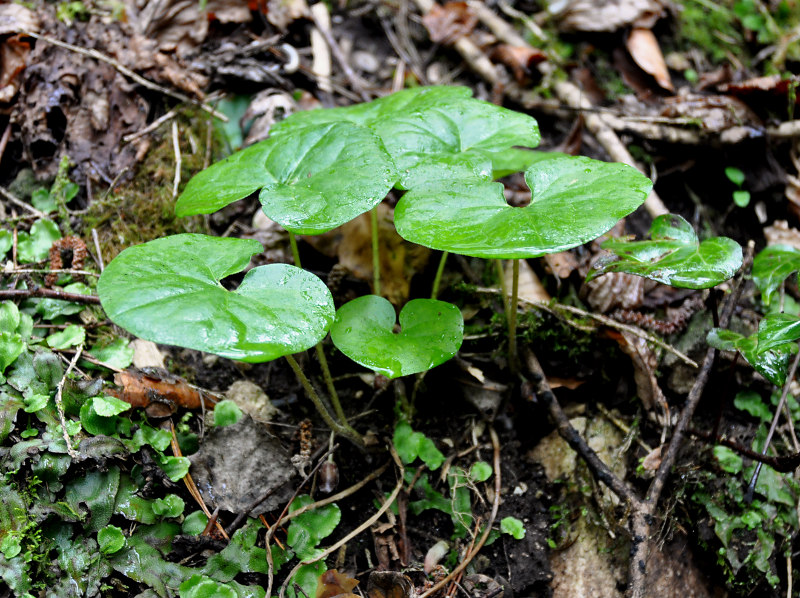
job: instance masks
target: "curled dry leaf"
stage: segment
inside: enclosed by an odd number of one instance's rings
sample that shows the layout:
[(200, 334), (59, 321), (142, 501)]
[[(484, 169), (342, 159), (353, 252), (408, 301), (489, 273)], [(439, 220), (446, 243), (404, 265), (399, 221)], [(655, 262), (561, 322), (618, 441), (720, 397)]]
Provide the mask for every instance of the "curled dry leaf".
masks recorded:
[(182, 379), (167, 372), (151, 368), (146, 371), (138, 370), (126, 370), (115, 374), (114, 381), (121, 388), (106, 390), (106, 392), (128, 403), (134, 408), (144, 408), (148, 414), (154, 417), (163, 417), (172, 414), (179, 407), (187, 409), (200, 409), (202, 400), (207, 408), (213, 408), (215, 402)]
[(593, 309), (602, 313), (606, 313), (612, 309), (617, 308), (629, 309), (638, 307), (642, 304), (646, 287), (651, 285), (652, 281), (630, 274), (612, 272), (604, 275), (585, 284), (583, 292), (587, 293), (587, 301)]
[(435, 4), (429, 12), (422, 17), (422, 21), (429, 33), (431, 40), (436, 43), (451, 44), (468, 34), (474, 29), (478, 21), (477, 17), (466, 2), (447, 2), (444, 6)]
[(541, 50), (528, 46), (514, 46), (507, 44), (500, 44), (492, 49), (490, 57), (494, 60), (502, 63), (511, 68), (517, 82), (521, 84), (530, 79), (532, 68), (538, 64), (547, 60), (546, 54)]
[(359, 581), (355, 579), (350, 578), (334, 569), (331, 569), (326, 571), (319, 576), (315, 598), (332, 598), (338, 596), (354, 596), (353, 589), (358, 585)]
[(651, 75), (662, 88), (674, 92), (674, 87), (671, 81), (670, 75), (658, 42), (652, 30), (635, 26), (630, 32), (626, 40), (626, 46), (631, 56), (638, 66), (647, 73)]

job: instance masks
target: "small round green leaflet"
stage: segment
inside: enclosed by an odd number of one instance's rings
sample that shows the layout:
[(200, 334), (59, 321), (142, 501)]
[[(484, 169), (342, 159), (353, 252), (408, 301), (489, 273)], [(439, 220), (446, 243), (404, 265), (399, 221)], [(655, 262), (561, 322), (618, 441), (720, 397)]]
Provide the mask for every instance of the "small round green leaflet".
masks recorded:
[(709, 345), (720, 350), (737, 351), (746, 359), (755, 370), (775, 385), (781, 387), (785, 382), (790, 356), (798, 351), (798, 346), (792, 342), (783, 342), (779, 344), (774, 344), (769, 348), (763, 350), (759, 348), (767, 347), (769, 336), (762, 336), (762, 332), (769, 333), (772, 329), (772, 324), (762, 321), (759, 326), (759, 332), (747, 337), (730, 330), (714, 328), (707, 334), (707, 341)]
[(331, 338), (335, 346), (352, 360), (390, 378), (426, 371), (450, 359), (458, 350), (463, 340), (463, 319), (459, 310), (453, 304), (431, 299), (415, 299), (405, 305), (399, 314), (400, 332), (394, 334), (395, 310), (391, 303), (382, 297), (368, 295), (349, 302), (339, 309), (331, 329)]
[(97, 539), (101, 553), (106, 554), (112, 554), (118, 552), (125, 544), (125, 537), (122, 531), (119, 527), (112, 525), (108, 525), (105, 527), (100, 529), (97, 535)]
[(259, 199), (266, 215), (295, 234), (320, 234), (347, 222), (377, 205), (394, 185), (396, 178), (395, 167), (377, 135), (368, 128), (344, 122), (287, 129), (208, 168), (192, 178), (176, 203), (176, 215), (181, 216), (213, 212), (260, 189)]
[(184, 234), (164, 238), (126, 249), (111, 262), (100, 277), (97, 288), (104, 309), (112, 321), (143, 339), (195, 349), (246, 362), (261, 362), (301, 351), (313, 346), (324, 337), (335, 316), (332, 296), (323, 282), (313, 274), (286, 264), (272, 264), (251, 269), (235, 291), (227, 291), (218, 281), (244, 269), (252, 255), (263, 250), (258, 241)]
[(607, 163), (583, 157), (558, 156), (536, 162), (524, 174), (532, 193), (531, 205), (520, 208), (509, 206), (503, 197), (503, 184), (487, 182), (444, 182), (409, 191), (402, 197), (395, 210), (395, 221), (398, 232), (406, 240), (435, 249), (482, 258), (529, 258), (565, 250), (596, 238), (610, 229), (618, 220), (632, 212), (643, 203), (653, 184), (633, 168), (623, 164)]
[(754, 258), (752, 269), (753, 282), (762, 294), (762, 300), (765, 305), (769, 305), (773, 295), (787, 277), (800, 269), (800, 250), (788, 245), (774, 245), (765, 248)]
[(736, 242), (726, 237), (714, 237), (699, 243), (695, 231), (687, 221), (678, 215), (666, 214), (656, 218), (651, 225), (651, 240), (635, 242), (614, 239), (604, 242), (602, 247), (615, 253), (615, 260), (597, 264), (587, 277), (587, 281), (607, 272), (624, 272), (640, 276), (669, 285), (682, 288), (701, 289), (713, 287), (730, 278), (738, 271), (742, 263), (742, 249)]

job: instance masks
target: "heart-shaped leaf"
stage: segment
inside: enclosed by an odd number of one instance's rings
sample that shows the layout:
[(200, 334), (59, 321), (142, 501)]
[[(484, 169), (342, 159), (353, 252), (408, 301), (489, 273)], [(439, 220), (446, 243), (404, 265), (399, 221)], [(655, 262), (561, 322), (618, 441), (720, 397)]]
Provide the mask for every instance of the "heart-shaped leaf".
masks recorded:
[(181, 216), (213, 212), (260, 189), (259, 199), (267, 215), (290, 231), (300, 234), (320, 234), (347, 222), (378, 204), (393, 186), (396, 179), (395, 167), (378, 137), (370, 129), (345, 122), (287, 129), (283, 134), (277, 134), (210, 167), (192, 178), (176, 204), (176, 215)]
[(252, 255), (263, 250), (258, 241), (183, 234), (164, 238), (126, 249), (105, 269), (98, 283), (98, 295), (107, 314), (115, 323), (143, 339), (205, 351), (229, 358), (250, 362), (261, 362), (304, 350), (314, 345), (324, 337), (335, 315), (331, 294), (324, 283), (311, 273), (286, 264), (272, 264), (251, 269), (234, 292), (226, 290), (218, 281), (244, 269)]
[(346, 121), (365, 126), (369, 126), (379, 119), (402, 113), (414, 112), (434, 106), (440, 106), (459, 99), (466, 99), (472, 96), (471, 89), (461, 86), (429, 86), (402, 90), (387, 96), (365, 103), (344, 107), (297, 112), (272, 127), (269, 131), (273, 134), (301, 126)]
[[(515, 146), (534, 147), (539, 144), (540, 138), (537, 122), (532, 117), (485, 102), (473, 99), (459, 99), (440, 106), (436, 105), (417, 112), (401, 112), (376, 121), (371, 127), (379, 134), (396, 165), (400, 174), (399, 187), (409, 190), (432, 181), (430, 170), (438, 164), (450, 165), (461, 156), (474, 164), (479, 158), (483, 161), (478, 171), (487, 174), (480, 179), (490, 179), (492, 171), (492, 154)], [(451, 177), (441, 177), (447, 181)]]
[(762, 300), (765, 305), (769, 305), (773, 294), (783, 282), (787, 278), (793, 273), (800, 270), (800, 250), (787, 245), (774, 245), (764, 248), (754, 259), (752, 269), (753, 282), (762, 294)]
[(652, 186), (650, 181), (633, 168), (622, 164), (607, 163), (583, 157), (557, 156), (536, 163), (527, 170), (525, 176), (533, 196), (530, 205), (521, 208), (509, 206), (503, 196), (503, 184), (488, 182), (445, 182), (410, 191), (402, 197), (395, 210), (395, 222), (399, 234), (409, 241), (432, 248), (471, 256), (489, 258), (528, 258), (569, 249), (599, 236), (607, 231), (619, 220), (643, 203)]
[(792, 342), (775, 343), (775, 337), (771, 336), (778, 323), (763, 320), (759, 327), (759, 332), (747, 337), (730, 330), (715, 328), (710, 331), (707, 337), (708, 344), (720, 350), (737, 351), (752, 365), (754, 369), (775, 385), (782, 386), (785, 382), (790, 356), (797, 351), (797, 345)]
[(399, 314), (400, 332), (394, 334), (395, 310), (391, 303), (382, 297), (371, 295), (355, 299), (342, 306), (337, 312), (335, 321), (331, 329), (331, 338), (335, 346), (351, 359), (358, 363), (390, 378), (426, 371), (448, 360), (458, 351), (463, 339), (463, 319), (458, 308), (449, 303), (431, 299), (415, 299), (405, 305)]
[(624, 272), (640, 276), (676, 287), (696, 289), (710, 288), (732, 277), (742, 265), (742, 249), (736, 242), (726, 237), (714, 237), (699, 243), (695, 231), (687, 221), (678, 215), (666, 214), (656, 218), (651, 225), (651, 240), (635, 242), (614, 239), (604, 242), (602, 247), (615, 253), (615, 257), (596, 265), (587, 277), (587, 281), (607, 272)]

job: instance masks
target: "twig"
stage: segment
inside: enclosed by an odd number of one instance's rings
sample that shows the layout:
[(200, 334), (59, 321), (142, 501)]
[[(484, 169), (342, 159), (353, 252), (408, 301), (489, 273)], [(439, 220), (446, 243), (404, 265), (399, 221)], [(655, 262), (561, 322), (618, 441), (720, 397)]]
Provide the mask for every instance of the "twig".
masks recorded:
[(0, 194), (12, 203), (34, 215), (39, 218), (45, 218), (48, 216), (31, 205), (19, 199), (2, 186), (0, 186)]
[(92, 227), (92, 236), (95, 247), (97, 264), (102, 274), (104, 270), (104, 263), (101, 250), (100, 245), (99, 237), (96, 229)]
[[(311, 32), (310, 40), (312, 51), (312, 73), (316, 76), (319, 89), (323, 92), (330, 94), (332, 90), (331, 73), (331, 66), (330, 51), (324, 36), (320, 28), (317, 25)], [(310, 11), (314, 18), (315, 22), (319, 22), (324, 26), (330, 27), (330, 23), (324, 23), (325, 20), (329, 20), (329, 14), (325, 5), (320, 2), (310, 7)]]
[(325, 558), (346, 544), (355, 537), (374, 524), (391, 506), (394, 502), (404, 483), (404, 468), (394, 447), (390, 445), (390, 450), (394, 461), (398, 469), (398, 482), (390, 495), (376, 513), (343, 538), (331, 546), (312, 558), (299, 562), (288, 575), (280, 590), (279, 597), (284, 598), (285, 594), (286, 585), (303, 565), (314, 563)]
[(490, 534), (498, 512), (501, 490), (500, 448), (498, 436), (494, 428), (488, 427), (492, 441), (493, 449), (494, 485), (494, 494), (491, 513), (483, 534), (469, 553), (455, 569), (446, 577), (423, 593), (417, 598), (426, 598), (437, 592), (464, 570), (475, 557), (484, 545)]
[(329, 22), (323, 22), (324, 17), (320, 19), (320, 13), (323, 9), (316, 6), (322, 6), (327, 13), (327, 8), (322, 2), (311, 7), (310, 13), (316, 27), (324, 38), (331, 52), (343, 71), (354, 90), (360, 95), (362, 100), (366, 102), (372, 99), (369, 93), (366, 92), (364, 81), (353, 71), (340, 47), (332, 35)]
[(20, 268), (16, 269), (4, 271), (4, 274), (21, 274), (44, 273), (62, 273), (74, 275), (94, 276), (96, 277), (101, 276), (97, 273), (88, 271), (68, 269), (33, 269)]
[(215, 110), (206, 103), (192, 98), (184, 94), (167, 88), (157, 84), (141, 76), (114, 59), (94, 49), (87, 49), (64, 42), (55, 38), (27, 31), (23, 34), (51, 44), (95, 59), (110, 65), (123, 75), (128, 77), (144, 87), (174, 98), (180, 101), (193, 104), (224, 122), (228, 122), (227, 116)]
[(137, 139), (154, 131), (160, 127), (160, 125), (174, 118), (178, 115), (178, 111), (173, 109), (169, 111), (149, 124), (149, 125), (134, 133), (129, 134), (122, 137), (123, 143), (128, 143)]
[(59, 418), (61, 424), (63, 437), (65, 441), (68, 454), (74, 459), (78, 458), (79, 454), (71, 447), (62, 400), (63, 387), (69, 374), (75, 366), (83, 350), (83, 344), (79, 345), (64, 374), (58, 384), (55, 398), (55, 402)]
[(61, 291), (39, 287), (28, 289), (20, 289), (0, 290), (0, 300), (5, 299), (21, 299), (34, 297), (39, 298), (49, 298), (88, 304), (100, 304), (99, 297), (92, 295), (85, 295)]
[[(768, 449), (780, 418), (788, 395), (791, 384), (794, 379), (800, 360), (800, 350), (798, 350), (787, 375), (782, 393), (770, 426), (768, 433), (761, 451), (761, 455), (766, 455)], [(745, 498), (746, 503), (751, 503), (759, 475), (762, 468), (762, 462), (758, 461), (746, 491)], [(788, 422), (792, 425), (791, 417)]]
[(173, 185), (172, 195), (173, 201), (178, 195), (178, 190), (181, 180), (182, 157), (179, 144), (177, 121), (173, 120), (171, 129), (172, 131), (172, 142), (175, 159), (175, 171)]

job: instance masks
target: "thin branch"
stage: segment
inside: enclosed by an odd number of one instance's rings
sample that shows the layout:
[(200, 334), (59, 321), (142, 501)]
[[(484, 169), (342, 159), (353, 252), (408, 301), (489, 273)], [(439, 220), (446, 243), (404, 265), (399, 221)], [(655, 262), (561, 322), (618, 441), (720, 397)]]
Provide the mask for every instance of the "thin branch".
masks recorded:
[(34, 215), (39, 218), (46, 218), (46, 214), (45, 214), (31, 205), (19, 199), (2, 186), (0, 186), (0, 194), (12, 203)]
[(87, 304), (100, 304), (99, 297), (92, 295), (86, 295), (61, 291), (39, 287), (28, 289), (20, 289), (0, 290), (0, 300), (7, 299), (44, 298), (48, 298)]
[(79, 455), (72, 447), (70, 443), (62, 400), (63, 387), (68, 376), (76, 364), (83, 350), (83, 344), (80, 344), (69, 364), (67, 369), (58, 384), (55, 398), (55, 402), (59, 418), (61, 424), (63, 437), (65, 441), (68, 453), (73, 459), (77, 459)]

